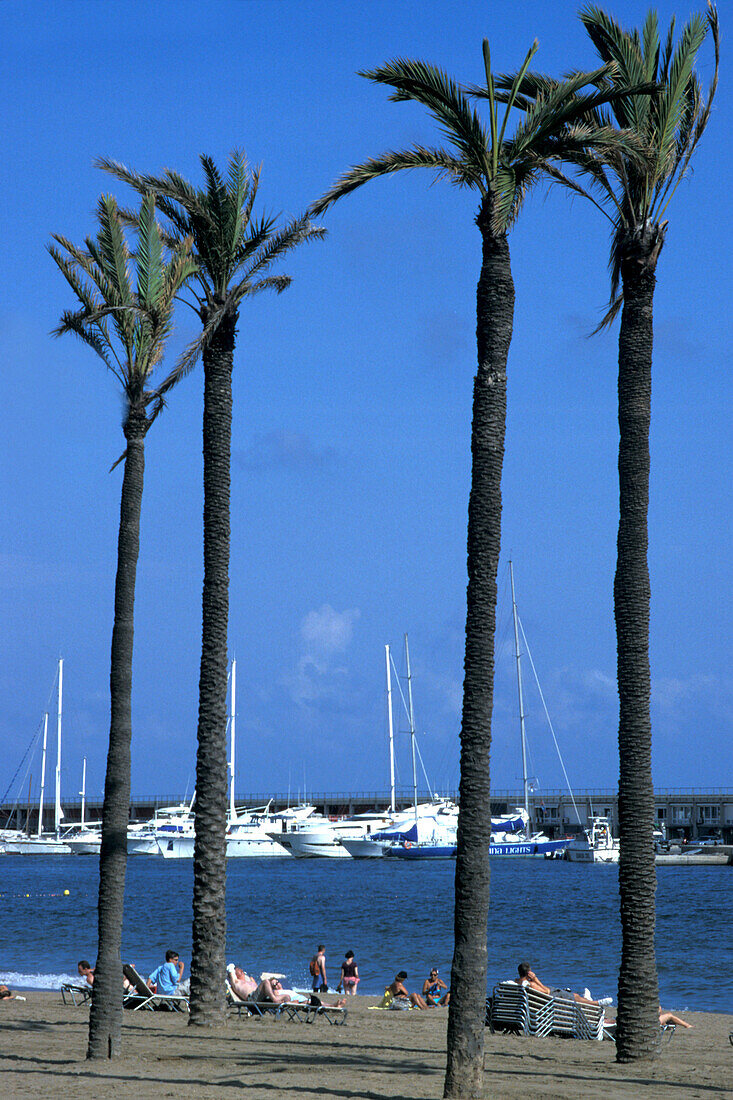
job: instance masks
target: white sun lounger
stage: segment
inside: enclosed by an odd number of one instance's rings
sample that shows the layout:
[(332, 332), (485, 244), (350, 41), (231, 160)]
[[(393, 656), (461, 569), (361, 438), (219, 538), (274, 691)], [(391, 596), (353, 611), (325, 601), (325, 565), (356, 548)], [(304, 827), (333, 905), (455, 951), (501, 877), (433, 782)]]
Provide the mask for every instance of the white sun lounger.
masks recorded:
[(132, 990), (124, 997), (123, 1004), (135, 1011), (140, 1009), (153, 1010), (164, 1008), (175, 1011), (189, 1012), (189, 1003), (188, 998), (182, 995), (170, 995), (153, 993), (139, 974), (131, 964), (123, 964), (123, 973), (130, 983)]

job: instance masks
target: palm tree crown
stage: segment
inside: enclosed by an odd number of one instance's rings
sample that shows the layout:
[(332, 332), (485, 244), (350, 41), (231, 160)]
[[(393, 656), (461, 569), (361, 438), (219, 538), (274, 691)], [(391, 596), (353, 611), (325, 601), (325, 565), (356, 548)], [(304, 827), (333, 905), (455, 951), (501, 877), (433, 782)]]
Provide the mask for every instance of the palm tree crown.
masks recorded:
[(163, 241), (155, 217), (155, 198), (147, 192), (137, 216), (137, 248), (134, 256), (136, 275), (135, 285), (131, 271), (133, 257), (125, 237), (122, 216), (113, 196), (101, 195), (98, 204), (99, 231), (96, 239), (86, 238), (84, 248), (77, 247), (63, 236), (53, 235), (60, 248), (49, 246), (49, 251), (81, 303), (81, 309), (64, 311), (54, 334), (73, 333), (95, 350), (120, 383), (129, 408), (152, 409), (148, 417), (148, 426), (163, 406), (165, 394), (175, 382), (178, 372), (174, 370), (150, 389), (150, 377), (162, 359), (166, 340), (171, 331), (175, 295), (197, 269), (190, 255), (190, 239), (181, 237), (171, 258), (166, 261)]
[[(376, 177), (405, 169), (427, 167), (461, 187), (476, 189), (491, 206), (491, 232), (501, 234), (513, 225), (529, 188), (559, 159), (591, 148), (600, 154), (615, 150), (624, 139), (611, 125), (591, 125), (587, 118), (616, 91), (596, 85), (616, 71), (613, 62), (591, 73), (577, 73), (547, 90), (547, 94), (530, 103), (525, 100), (526, 113), (511, 137), (506, 136), (508, 121), (538, 42), (533, 43), (507, 97), (497, 97), (488, 41), (483, 41), (483, 52), (486, 86), (459, 85), (441, 69), (422, 61), (398, 59), (359, 75), (394, 88), (391, 101), (414, 100), (426, 106), (449, 141), (448, 149), (416, 145), (407, 150), (389, 151), (348, 170), (312, 207), (313, 213), (320, 214), (339, 198)], [(488, 125), (484, 123), (469, 98), (472, 94), (489, 100)], [(503, 119), (499, 119), (498, 104), (501, 99), (507, 104)]]
[[(307, 215), (295, 218), (280, 228), (272, 216), (252, 217), (259, 184), (260, 168), (250, 169), (243, 151), (236, 150), (231, 154), (226, 181), (210, 156), (200, 156), (206, 183), (204, 188), (196, 187), (175, 171), (167, 170), (160, 176), (140, 174), (113, 160), (99, 159), (96, 164), (141, 193), (154, 192), (159, 210), (169, 220), (170, 231), (165, 239), (173, 246), (190, 237), (198, 268), (196, 282), (188, 284), (196, 300), (195, 307), (204, 324), (201, 336), (193, 342), (179, 363), (179, 370), (185, 373), (190, 370), (224, 317), (235, 313), (244, 298), (269, 289), (280, 293), (291, 284), (288, 275), (267, 274), (274, 262), (301, 243), (323, 237), (326, 229), (313, 225)], [(126, 212), (125, 216), (132, 221), (136, 216)]]
[[(686, 174), (697, 145), (709, 121), (718, 80), (719, 58), (719, 30), (717, 10), (709, 3), (707, 15), (695, 14), (684, 27), (675, 47), (675, 20), (673, 17), (662, 45), (656, 11), (650, 9), (641, 32), (625, 30), (598, 7), (586, 6), (579, 15), (601, 59), (616, 66), (608, 78), (615, 87), (647, 81), (657, 85), (657, 94), (650, 96), (620, 95), (611, 101), (608, 112), (598, 107), (587, 121), (608, 127), (615, 120), (617, 125), (635, 134), (646, 151), (646, 156), (605, 162), (602, 156), (580, 154), (575, 160), (600, 198), (598, 204), (614, 225), (610, 260), (611, 284), (611, 308), (601, 324), (611, 323), (621, 307), (623, 296), (620, 292), (622, 260), (636, 242), (655, 264), (664, 242), (667, 223), (663, 218), (677, 187)], [(693, 67), (709, 29), (714, 44), (714, 71), (706, 97)]]

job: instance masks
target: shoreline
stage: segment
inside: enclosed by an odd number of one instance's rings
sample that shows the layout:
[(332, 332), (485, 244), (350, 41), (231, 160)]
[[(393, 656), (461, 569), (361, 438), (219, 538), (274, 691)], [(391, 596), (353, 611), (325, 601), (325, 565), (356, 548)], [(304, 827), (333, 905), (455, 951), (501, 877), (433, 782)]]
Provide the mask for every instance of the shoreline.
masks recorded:
[[(418, 1100), (442, 1097), (447, 1011), (442, 1009), (404, 1013), (368, 1010), (378, 998), (362, 996), (346, 999), (349, 1012), (346, 1027), (332, 1027), (322, 1018), (309, 1025), (280, 1019), (231, 1018), (224, 1029), (192, 1030), (178, 1013), (124, 1012), (122, 1059), (111, 1063), (85, 1061), (89, 1009), (64, 1006), (57, 992), (27, 991), (27, 1001), (6, 1001), (0, 1007), (0, 1091), (4, 1098), (99, 1100), (123, 1086), (142, 1099), (172, 1095), (178, 1100), (232, 1100), (243, 1097), (291, 1098), (316, 1095), (327, 1100)], [(693, 1027), (689, 1032), (679, 1028), (655, 1062), (617, 1066), (613, 1043), (486, 1034), (485, 1096), (502, 1100), (525, 1100), (530, 1089), (532, 1098), (587, 1100), (588, 1095), (623, 1100), (665, 1100), (669, 1097), (733, 1097), (731, 1070), (733, 1051), (727, 1039), (733, 1025), (732, 1016), (713, 1012), (686, 1013)]]

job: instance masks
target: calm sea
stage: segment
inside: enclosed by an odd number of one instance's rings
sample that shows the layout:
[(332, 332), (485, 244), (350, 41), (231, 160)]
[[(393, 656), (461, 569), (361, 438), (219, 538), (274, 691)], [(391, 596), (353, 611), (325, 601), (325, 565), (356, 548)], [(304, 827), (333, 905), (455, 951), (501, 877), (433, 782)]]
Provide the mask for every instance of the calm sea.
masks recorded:
[[(344, 952), (352, 948), (360, 968), (360, 993), (378, 994), (400, 968), (409, 972), (408, 988), (419, 988), (433, 964), (448, 981), (452, 949), (453, 862), (366, 861), (362, 860), (230, 859), (227, 885), (228, 959), (255, 973), (269, 969), (286, 973), (295, 985), (309, 985), (308, 962), (319, 943), (326, 943), (329, 983), (335, 986)], [(613, 867), (523, 859), (492, 861), (492, 894), (489, 927), (489, 985), (515, 974), (517, 962), (526, 958), (545, 982), (615, 997), (620, 949), (617, 870)], [(0, 979), (18, 988), (55, 988), (67, 974), (75, 975), (78, 958), (96, 958), (96, 857), (5, 857), (0, 857), (0, 902), (3, 914), (0, 948)], [(657, 950), (662, 1005), (669, 1008), (733, 1012), (733, 869), (725, 867), (658, 867)], [(147, 976), (172, 946), (190, 964), (192, 863), (140, 856), (129, 859), (123, 953)]]

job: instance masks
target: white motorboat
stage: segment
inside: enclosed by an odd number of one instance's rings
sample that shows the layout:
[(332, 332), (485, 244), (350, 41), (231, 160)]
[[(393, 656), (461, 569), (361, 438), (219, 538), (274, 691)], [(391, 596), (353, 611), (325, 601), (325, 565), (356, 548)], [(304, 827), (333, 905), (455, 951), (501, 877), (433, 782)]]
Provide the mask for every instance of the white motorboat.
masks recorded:
[(392, 818), (383, 814), (365, 813), (332, 821), (319, 815), (317, 820), (310, 819), (290, 827), (280, 833), (270, 832), (269, 836), (285, 850), (296, 858), (324, 857), (333, 858), (350, 858), (351, 853), (345, 845), (346, 841), (363, 839), (373, 832), (377, 832), (392, 823)]
[(593, 816), (589, 828), (585, 829), (582, 837), (575, 838), (570, 841), (566, 850), (566, 858), (570, 861), (577, 862), (614, 864), (619, 862), (620, 846), (619, 840), (612, 836), (610, 820), (606, 817)]
[[(311, 805), (301, 805), (276, 813), (268, 813), (269, 804), (261, 811), (238, 811), (236, 820), (229, 819), (226, 836), (226, 858), (261, 857), (288, 857), (291, 853), (276, 840), (291, 824), (306, 820), (314, 813), (315, 807)], [(193, 858), (195, 835), (195, 823), (189, 830), (178, 835), (159, 833), (156, 838), (156, 853), (168, 859)]]

